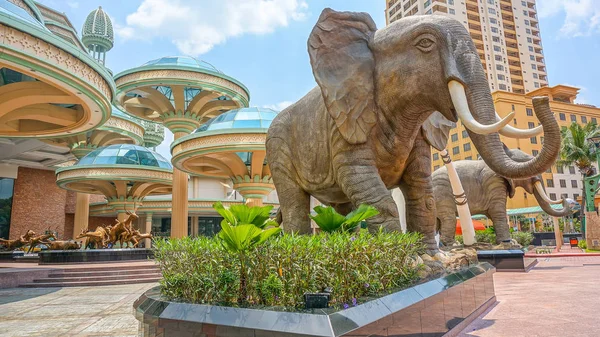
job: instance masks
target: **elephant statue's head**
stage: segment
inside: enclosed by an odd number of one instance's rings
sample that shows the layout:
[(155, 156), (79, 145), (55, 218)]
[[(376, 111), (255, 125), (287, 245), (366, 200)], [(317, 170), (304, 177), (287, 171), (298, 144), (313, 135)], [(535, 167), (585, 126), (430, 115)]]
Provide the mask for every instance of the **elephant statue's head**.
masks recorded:
[[(525, 162), (514, 161), (505, 152), (498, 134), (520, 137), (530, 137), (542, 129), (518, 130), (508, 125), (514, 119), (512, 111), (502, 120), (496, 113), (485, 73), (477, 50), (468, 32), (459, 21), (439, 15), (413, 16), (401, 19), (378, 31), (371, 17), (365, 13), (341, 12), (324, 9), (308, 40), (308, 47), (313, 73), (321, 91), (327, 110), (343, 138), (352, 145), (368, 142), (370, 132), (376, 127), (386, 134), (391, 133), (416, 135), (425, 121), (437, 110), (445, 125), (459, 120), (465, 125), (476, 148), (489, 167), (502, 176), (513, 178), (524, 178), (540, 174), (553, 164), (559, 154), (560, 140), (559, 128), (549, 107), (548, 98), (533, 98), (534, 109), (545, 134), (545, 142), (539, 155)], [(435, 143), (436, 131), (423, 132), (430, 143)]]
[[(544, 212), (552, 216), (561, 217), (569, 215), (573, 213), (573, 211), (570, 199), (553, 200), (548, 197), (545, 190), (541, 174), (523, 179), (515, 179), (505, 178), (508, 186), (509, 198), (514, 196), (516, 187), (522, 187), (526, 192), (535, 196), (536, 200)], [(520, 150), (514, 149), (510, 149), (505, 148), (507, 155), (514, 160), (518, 162), (526, 162), (532, 159), (532, 156)], [(562, 209), (554, 209), (550, 206), (553, 204), (562, 204)]]

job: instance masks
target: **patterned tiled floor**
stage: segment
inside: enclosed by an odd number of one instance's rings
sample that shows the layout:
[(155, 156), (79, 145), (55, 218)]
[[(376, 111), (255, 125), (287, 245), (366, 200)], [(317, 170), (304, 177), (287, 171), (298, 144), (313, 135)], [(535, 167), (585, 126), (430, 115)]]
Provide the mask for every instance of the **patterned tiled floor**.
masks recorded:
[(459, 336), (466, 337), (529, 337), (540, 336), (547, 337), (558, 336), (599, 337), (600, 323), (598, 319), (598, 299), (600, 299), (600, 257), (581, 257), (539, 258), (537, 266), (528, 273), (495, 273), (494, 278), (498, 303), (467, 327)]
[(138, 322), (134, 317), (132, 304), (144, 291), (157, 285), (155, 282), (148, 284), (141, 284), (95, 287), (49, 288), (26, 288), (0, 289), (0, 336), (97, 336), (137, 336), (138, 328)]

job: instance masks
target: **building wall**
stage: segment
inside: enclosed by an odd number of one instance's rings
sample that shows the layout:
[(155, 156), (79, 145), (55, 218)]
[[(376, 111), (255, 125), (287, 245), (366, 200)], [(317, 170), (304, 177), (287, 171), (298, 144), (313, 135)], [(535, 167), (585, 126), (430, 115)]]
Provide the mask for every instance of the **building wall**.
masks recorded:
[[(566, 86), (545, 87), (526, 95), (497, 91), (492, 94), (496, 110), (500, 116), (505, 116), (511, 111), (515, 111), (515, 116), (512, 125), (521, 129), (526, 129), (540, 125), (533, 110), (532, 96), (549, 96), (551, 109), (555, 114), (559, 127), (570, 125), (574, 121), (582, 125), (587, 123), (600, 121), (600, 109), (589, 105), (573, 104), (579, 89)], [(565, 194), (568, 198), (577, 199), (581, 194), (582, 185), (580, 173), (573, 167), (565, 167), (561, 169), (554, 166), (551, 171), (542, 174), (544, 185), (548, 186), (549, 180), (554, 187), (547, 187), (547, 195), (554, 194), (558, 199)], [(459, 122), (457, 127), (451, 130), (447, 148), (453, 160), (463, 160), (478, 159), (478, 153), (467, 134), (463, 125)], [(529, 139), (514, 139), (501, 136), (501, 140), (510, 148), (519, 149), (534, 156), (541, 151), (543, 140), (543, 134)], [(520, 187), (513, 198), (508, 200), (507, 205), (508, 209), (537, 206), (537, 202), (532, 195), (527, 195)], [(438, 152), (433, 150), (432, 159), (432, 169), (436, 169), (444, 165)], [(565, 180), (566, 184), (564, 188), (560, 186), (560, 179)]]
[(57, 231), (59, 236), (63, 239), (65, 231), (65, 205), (67, 192), (56, 185), (56, 179), (53, 171), (33, 169), (19, 166), (18, 175), (14, 185), (13, 204), (11, 214), (10, 239), (16, 239), (30, 229), (38, 233), (42, 233), (48, 230)]
[(391, 23), (406, 16), (434, 14), (439, 14), (451, 17), (461, 22), (470, 33), (477, 48), (486, 73), (492, 91), (499, 90), (520, 93), (527, 93), (548, 85), (547, 76), (540, 33), (535, 4), (535, 0), (393, 0), (387, 0), (386, 5), (386, 23)]

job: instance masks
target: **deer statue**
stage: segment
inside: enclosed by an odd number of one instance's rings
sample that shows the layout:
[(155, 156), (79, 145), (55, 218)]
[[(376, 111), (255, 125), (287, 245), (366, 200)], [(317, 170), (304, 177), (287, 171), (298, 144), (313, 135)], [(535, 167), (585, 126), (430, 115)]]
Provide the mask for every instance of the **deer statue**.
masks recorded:
[(24, 246), (30, 243), (31, 238), (37, 234), (33, 230), (28, 230), (25, 234), (20, 236), (19, 239), (12, 240), (0, 239), (0, 245), (3, 245), (5, 250), (15, 250)]
[(106, 228), (102, 226), (98, 226), (94, 232), (87, 230), (89, 229), (85, 229), (75, 238), (78, 239), (83, 238), (87, 238), (87, 243), (84, 248), (85, 250), (91, 242), (95, 249), (105, 248), (107, 242), (109, 238), (109, 234)]
[(48, 250), (76, 250), (81, 248), (81, 244), (80, 243), (73, 240), (63, 241), (56, 240), (54, 241), (50, 241), (40, 242), (48, 246)]
[(117, 219), (115, 225), (111, 229), (109, 233), (109, 242), (114, 245), (118, 240), (121, 248), (123, 248), (123, 244), (126, 240), (127, 237), (131, 236), (132, 230), (132, 222), (138, 219), (137, 213), (133, 212), (127, 211), (128, 217), (122, 222)]
[(38, 245), (42, 243), (42, 241), (46, 241), (50, 239), (51, 238), (55, 240), (57, 239), (53, 233), (49, 233), (51, 234), (45, 234), (33, 237), (30, 241), (29, 246), (27, 253), (31, 253), (35, 248)]

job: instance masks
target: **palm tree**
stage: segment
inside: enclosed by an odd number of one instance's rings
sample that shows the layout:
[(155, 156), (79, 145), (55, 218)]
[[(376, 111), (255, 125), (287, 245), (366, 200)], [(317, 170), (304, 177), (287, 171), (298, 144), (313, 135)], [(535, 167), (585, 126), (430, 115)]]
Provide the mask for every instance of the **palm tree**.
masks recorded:
[[(562, 166), (566, 166), (575, 165), (578, 169), (582, 176), (582, 183), (584, 178), (594, 174), (594, 168), (593, 164), (596, 160), (596, 148), (594, 143), (587, 139), (600, 135), (600, 128), (594, 123), (589, 123), (583, 126), (573, 122), (570, 126), (561, 128), (561, 136), (562, 140), (560, 152), (560, 158), (556, 164)], [(582, 189), (582, 202), (581, 209), (585, 209), (585, 196), (586, 198), (585, 186)]]

